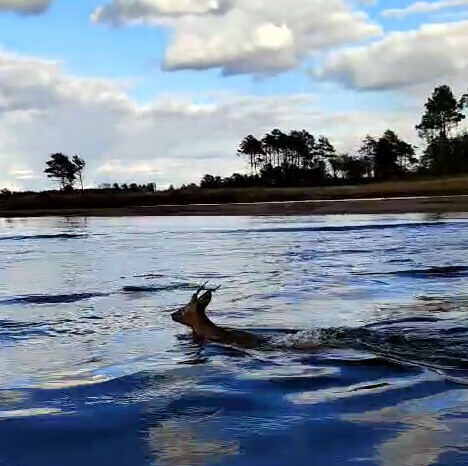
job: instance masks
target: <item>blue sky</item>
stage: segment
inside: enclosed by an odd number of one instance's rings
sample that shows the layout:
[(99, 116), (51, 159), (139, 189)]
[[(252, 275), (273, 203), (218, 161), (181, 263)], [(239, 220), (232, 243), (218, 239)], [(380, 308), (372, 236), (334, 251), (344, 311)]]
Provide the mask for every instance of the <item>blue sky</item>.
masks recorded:
[(18, 189), (41, 189), (50, 185), (41, 172), (49, 152), (80, 153), (89, 163), (86, 183), (93, 186), (102, 182), (157, 181), (160, 186), (197, 181), (207, 171), (225, 174), (244, 168), (235, 153), (239, 139), (250, 132), (259, 136), (271, 128), (305, 128), (316, 134), (324, 133), (343, 151), (353, 150), (366, 133), (377, 134), (391, 126), (407, 139), (418, 141), (413, 129), (425, 100), (434, 85), (447, 81), (457, 93), (468, 89), (468, 0), (445, 0), (417, 3), (407, 0), (345, 1), (341, 0), (0, 0), (0, 185)]

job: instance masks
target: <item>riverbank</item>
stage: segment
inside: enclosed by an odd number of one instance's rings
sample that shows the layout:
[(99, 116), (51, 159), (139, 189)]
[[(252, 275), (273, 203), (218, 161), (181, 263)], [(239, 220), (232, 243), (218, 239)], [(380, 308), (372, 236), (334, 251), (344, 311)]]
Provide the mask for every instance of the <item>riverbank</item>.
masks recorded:
[(357, 199), (323, 200), (249, 203), (203, 204), (175, 205), (141, 206), (116, 208), (60, 209), (36, 210), (22, 210), (10, 212), (0, 212), (0, 217), (11, 217), (71, 216), (107, 217), (118, 216), (244, 216), (289, 215), (316, 215), (351, 214), (432, 213), (430, 214), (459, 213), (468, 212), (468, 194), (458, 196), (418, 197), (383, 198), (375, 199)]
[(57, 192), (17, 194), (0, 200), (0, 217), (77, 216), (118, 216), (223, 215), (229, 216), (240, 215), (312, 215), (341, 214), (404, 213), (427, 213), (468, 212), (468, 176), (446, 179), (382, 183), (354, 186), (335, 186), (315, 188), (255, 188), (210, 190), (202, 189), (192, 189), (168, 191), (153, 193), (119, 193), (95, 190), (69, 194)]

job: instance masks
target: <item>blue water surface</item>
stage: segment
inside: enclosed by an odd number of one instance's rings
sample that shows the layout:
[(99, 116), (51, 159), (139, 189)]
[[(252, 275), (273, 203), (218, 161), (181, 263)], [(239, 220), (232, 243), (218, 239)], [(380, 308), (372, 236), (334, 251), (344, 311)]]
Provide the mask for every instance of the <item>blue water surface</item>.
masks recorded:
[[(405, 215), (300, 217), (86, 218), (0, 219), (0, 462), (1, 466), (148, 465), (382, 465), (387, 466), (468, 465), (468, 214), (456, 216)], [(193, 340), (188, 330), (172, 321), (169, 314), (187, 302), (196, 285), (206, 281), (219, 286), (208, 314), (218, 324), (245, 329), (268, 337), (269, 346), (247, 349)], [(316, 351), (301, 350), (306, 344), (316, 344)]]

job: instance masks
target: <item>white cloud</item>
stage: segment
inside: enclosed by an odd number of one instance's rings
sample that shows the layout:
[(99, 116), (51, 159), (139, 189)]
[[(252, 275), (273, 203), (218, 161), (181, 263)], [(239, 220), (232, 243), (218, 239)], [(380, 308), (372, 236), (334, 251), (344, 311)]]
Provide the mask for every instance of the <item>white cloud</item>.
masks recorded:
[(459, 79), (468, 79), (468, 21), (461, 22), (423, 25), (417, 30), (390, 33), (382, 39), (367, 46), (343, 49), (331, 54), (326, 60), (321, 71), (318, 73), (320, 77), (339, 80), (354, 88), (365, 89), (392, 89), (424, 83), (436, 83), (446, 79), (453, 82)]
[(376, 135), (389, 127), (402, 131), (403, 136), (414, 135), (412, 129), (417, 120), (414, 113), (396, 112), (370, 112), (354, 111), (338, 113), (322, 111), (316, 96), (299, 94), (295, 95), (263, 97), (247, 95), (222, 95), (206, 97), (204, 104), (188, 96), (161, 96), (145, 105), (132, 99), (126, 87), (112, 80), (78, 79), (65, 73), (60, 63), (23, 57), (0, 50), (0, 186), (40, 189), (51, 185), (43, 173), (45, 162), (50, 153), (59, 151), (70, 154), (78, 153), (88, 161), (85, 184), (94, 185), (104, 182), (147, 182), (155, 180), (160, 186), (175, 185), (197, 181), (207, 172), (227, 175), (243, 167), (243, 161), (235, 155), (240, 139), (251, 133), (259, 136), (277, 126), (283, 129), (304, 128), (316, 134), (327, 133), (341, 150), (351, 149), (369, 132)]
[(354, 11), (347, 0), (187, 0), (115, 0), (109, 4), (98, 8), (92, 17), (95, 22), (113, 24), (147, 23), (159, 27), (165, 27), (171, 30), (170, 40), (163, 65), (166, 70), (221, 68), (224, 74), (271, 73), (288, 70), (298, 66), (305, 59), (332, 48), (353, 41), (358, 41), (381, 34), (381, 27), (371, 22), (364, 12)]
[(166, 16), (199, 15), (220, 12), (228, 5), (229, 0), (114, 0), (110, 3), (99, 7), (92, 13), (92, 20), (97, 23), (107, 23), (116, 25), (133, 22), (149, 22), (156, 21), (162, 17)]
[(124, 161), (119, 159), (111, 159), (101, 164), (97, 169), (97, 173), (114, 176), (119, 175), (128, 177), (129, 176), (154, 176), (162, 174), (157, 162), (149, 160), (145, 160), (139, 161), (130, 165)]
[(382, 12), (382, 17), (395, 18), (402, 18), (408, 16), (412, 14), (420, 14), (436, 12), (444, 9), (457, 7), (464, 6), (468, 6), (468, 0), (440, 0), (442, 1), (428, 2), (426, 1), (416, 2), (404, 8), (387, 9)]
[(10, 170), (8, 174), (13, 178), (17, 180), (23, 180), (38, 179), (38, 175), (36, 174), (31, 170), (30, 169), (12, 168)]
[(38, 14), (46, 10), (50, 4), (51, 4), (52, 0), (0, 0), (0, 11), (12, 11), (21, 14)]

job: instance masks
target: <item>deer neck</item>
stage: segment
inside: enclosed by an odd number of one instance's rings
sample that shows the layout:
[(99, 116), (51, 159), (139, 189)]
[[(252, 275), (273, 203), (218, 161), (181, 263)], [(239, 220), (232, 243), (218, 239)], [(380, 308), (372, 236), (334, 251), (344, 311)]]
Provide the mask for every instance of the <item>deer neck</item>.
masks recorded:
[(204, 313), (200, 313), (199, 317), (195, 323), (192, 328), (194, 334), (204, 337), (209, 337), (215, 334), (219, 331), (219, 327), (216, 326)]

